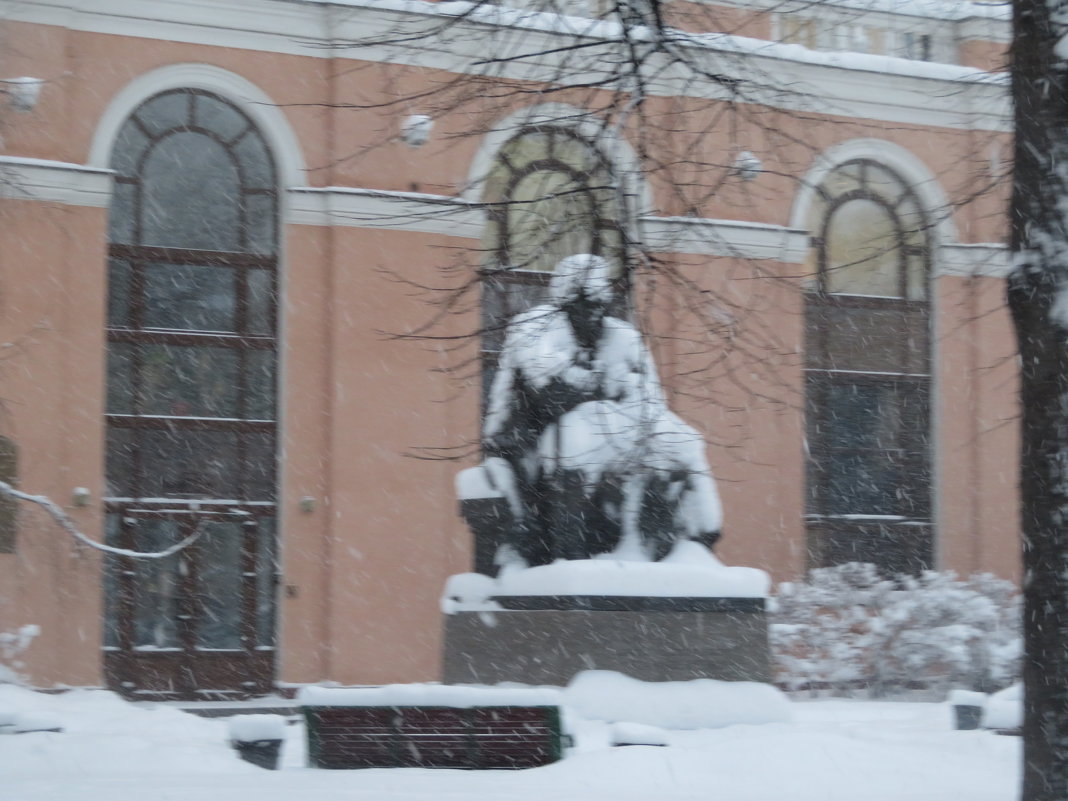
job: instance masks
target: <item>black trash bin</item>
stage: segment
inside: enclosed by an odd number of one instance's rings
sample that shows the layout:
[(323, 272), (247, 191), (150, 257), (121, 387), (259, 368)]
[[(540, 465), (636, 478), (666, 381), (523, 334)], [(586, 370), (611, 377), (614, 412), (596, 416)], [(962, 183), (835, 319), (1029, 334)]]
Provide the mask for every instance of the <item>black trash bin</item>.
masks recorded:
[(232, 745), (237, 751), (241, 759), (259, 767), (270, 770), (277, 770), (283, 740), (278, 739), (245, 742), (241, 741), (232, 741)]
[(981, 728), (983, 712), (987, 697), (984, 693), (966, 690), (958, 689), (950, 692), (948, 700), (949, 704), (953, 708), (955, 729), (960, 730), (973, 730)]
[(253, 714), (236, 716), (230, 722), (230, 742), (241, 759), (259, 767), (270, 770), (277, 770), (282, 743), (285, 737), (286, 719), (278, 715)]
[(982, 707), (977, 705), (960, 704), (954, 706), (956, 730), (974, 730), (980, 727), (982, 712)]

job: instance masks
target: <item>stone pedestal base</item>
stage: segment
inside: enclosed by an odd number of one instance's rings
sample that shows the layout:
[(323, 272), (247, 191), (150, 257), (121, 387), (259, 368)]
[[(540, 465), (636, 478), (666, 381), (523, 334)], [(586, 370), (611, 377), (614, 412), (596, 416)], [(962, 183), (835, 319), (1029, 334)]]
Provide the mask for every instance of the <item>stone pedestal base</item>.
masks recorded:
[(563, 686), (582, 670), (599, 669), (616, 671), (644, 681), (678, 681), (705, 678), (734, 681), (771, 681), (767, 628), (763, 598), (658, 598), (603, 596), (519, 596), (495, 599), (503, 611), (461, 611), (445, 616), (444, 682), (490, 684), (506, 681)]

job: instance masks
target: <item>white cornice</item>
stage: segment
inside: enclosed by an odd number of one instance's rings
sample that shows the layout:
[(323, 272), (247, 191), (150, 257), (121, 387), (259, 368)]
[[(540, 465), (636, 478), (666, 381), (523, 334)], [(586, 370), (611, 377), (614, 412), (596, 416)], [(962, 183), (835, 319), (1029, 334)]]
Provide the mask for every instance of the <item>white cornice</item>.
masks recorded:
[(428, 233), (476, 239), (481, 236), (485, 215), (478, 205), (457, 198), (408, 192), (396, 192), (344, 187), (294, 187), (289, 190), (290, 203), (286, 222), (294, 224), (389, 229), (410, 232)]
[[(441, 23), (443, 16), (430, 4), (362, 0), (338, 4), (276, 0), (38, 0), (7, 3), (7, 19), (56, 25), (84, 31), (316, 57), (334, 57), (397, 62), (461, 72), (485, 56), (491, 43), (507, 36), (511, 45), (542, 56), (499, 66), (499, 76), (539, 81), (567, 79), (578, 84), (605, 76), (604, 52), (598, 52), (595, 27), (589, 34), (562, 33), (540, 19), (526, 26), (521, 18), (503, 17), (507, 25), (484, 20), (459, 21), (453, 18), (446, 37), (415, 37), (416, 45), (384, 43), (398, 27), (428, 30)], [(739, 80), (748, 88), (741, 100), (832, 115), (934, 127), (1007, 131), (1010, 124), (1005, 84), (964, 68), (882, 57), (817, 53), (800, 48), (727, 36), (695, 37), (679, 46), (716, 73)], [(652, 89), (655, 94), (723, 98), (722, 85), (697, 80), (666, 65)], [(558, 52), (564, 35), (572, 45), (577, 37), (592, 44), (580, 57)], [(571, 59), (566, 70), (559, 69), (564, 58)]]
[[(437, 234), (476, 240), (481, 237), (485, 215), (479, 204), (448, 196), (343, 187), (293, 187), (288, 192), (290, 200), (285, 222), (290, 224), (368, 228)], [(789, 263), (803, 263), (808, 246), (807, 231), (763, 223), (702, 218), (645, 216), (639, 220), (644, 245), (653, 252), (691, 254), (751, 259), (766, 259)], [(0, 198), (60, 203), (67, 205), (106, 208), (112, 195), (112, 171), (65, 162), (0, 156)], [(964, 244), (944, 243), (938, 250), (937, 275), (1003, 277), (1007, 274), (1008, 259), (1006, 246), (993, 243)]]
[(817, 10), (838, 11), (869, 15), (887, 14), (939, 21), (958, 21), (970, 19), (980, 19), (1005, 26), (1009, 26), (1008, 2), (1000, 3), (972, 3), (965, 0), (930, 0), (923, 2), (904, 0), (695, 0), (703, 5), (719, 5), (743, 8), (754, 11), (773, 11), (779, 13), (793, 13)]
[[(485, 219), (484, 210), (480, 204), (448, 196), (343, 187), (294, 187), (289, 190), (287, 224), (368, 228), (444, 235), (476, 240), (481, 237)], [(693, 254), (752, 259), (766, 259), (794, 263), (803, 262), (808, 244), (807, 232), (771, 224), (702, 218), (649, 216), (638, 219), (643, 245), (653, 252)]]
[(679, 253), (750, 259), (765, 259), (791, 263), (804, 262), (809, 238), (807, 232), (771, 224), (689, 217), (663, 217), (647, 216), (640, 219), (645, 246), (654, 252)]
[(1009, 263), (1008, 250), (1005, 245), (994, 243), (960, 244), (955, 243), (940, 246), (937, 261), (937, 275), (941, 276), (1005, 278), (1008, 273)]
[(987, 41), (1000, 44), (1008, 44), (1011, 40), (1011, 29), (1008, 24), (986, 18), (972, 17), (957, 22), (957, 37), (963, 41)]
[(112, 171), (64, 162), (6, 156), (0, 156), (0, 198), (60, 203), (66, 205), (104, 208), (108, 206), (112, 190)]

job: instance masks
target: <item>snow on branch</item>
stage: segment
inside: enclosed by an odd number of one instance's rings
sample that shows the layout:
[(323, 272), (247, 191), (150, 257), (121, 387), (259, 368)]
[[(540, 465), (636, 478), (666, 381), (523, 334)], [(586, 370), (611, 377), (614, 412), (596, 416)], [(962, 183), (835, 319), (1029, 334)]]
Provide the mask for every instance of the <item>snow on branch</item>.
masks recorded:
[(144, 552), (110, 546), (96, 541), (81, 532), (67, 514), (54, 502), (48, 496), (27, 494), (0, 480), (0, 493), (27, 502), (38, 504), (49, 514), (56, 523), (77, 541), (95, 549), (114, 555), (145, 559), (162, 559), (175, 554), (192, 544), (202, 535), (197, 521), (192, 533), (179, 542), (161, 551), (151, 552)]

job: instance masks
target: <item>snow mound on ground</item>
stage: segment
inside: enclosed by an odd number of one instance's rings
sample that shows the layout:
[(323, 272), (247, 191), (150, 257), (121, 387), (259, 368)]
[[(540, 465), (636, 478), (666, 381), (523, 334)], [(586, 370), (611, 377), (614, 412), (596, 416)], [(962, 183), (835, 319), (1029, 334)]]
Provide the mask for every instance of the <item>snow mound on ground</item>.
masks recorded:
[(103, 691), (81, 691), (52, 696), (0, 686), (0, 709), (19, 713), (46, 709), (64, 722), (64, 734), (0, 735), (0, 797), (6, 801), (157, 801), (295, 801), (426, 801), (442, 799), (506, 801), (690, 801), (713, 798), (735, 801), (883, 801), (961, 799), (972, 801), (1010, 801), (1018, 795), (1021, 738), (951, 730), (943, 703), (816, 700), (793, 704), (794, 720), (788, 725), (751, 726), (699, 731), (671, 731), (669, 748), (610, 748), (614, 726), (596, 721), (579, 721), (578, 744), (561, 763), (523, 771), (387, 770), (308, 770), (301, 724), (289, 727), (280, 771), (267, 771), (240, 760), (227, 742), (226, 722), (179, 713), (163, 704), (131, 705)]
[(665, 729), (683, 730), (720, 728), (738, 724), (759, 724), (788, 722), (791, 718), (791, 706), (785, 695), (771, 685), (752, 682), (730, 682), (705, 679), (675, 682), (643, 682), (615, 671), (582, 671), (563, 692), (564, 704), (579, 717), (614, 722), (628, 722)]
[(273, 740), (285, 740), (287, 722), (283, 716), (266, 714), (249, 714), (233, 717), (229, 723), (229, 734), (231, 741), (244, 743)]
[(612, 724), (611, 729), (611, 741), (613, 745), (634, 745), (667, 746), (671, 743), (668, 732), (658, 727), (635, 723), (621, 722)]
[[(4, 736), (0, 754), (0, 774), (6, 783), (44, 779), (69, 790), (64, 799), (83, 798), (76, 790), (85, 779), (118, 773), (149, 778), (160, 775), (214, 775), (256, 772), (260, 769), (236, 759), (229, 746), (224, 721), (200, 718), (163, 705), (128, 703), (112, 692), (100, 690), (77, 690), (56, 694), (47, 694), (9, 685), (0, 685), (0, 710), (22, 722), (47, 720), (62, 726), (63, 733), (41, 732)], [(0, 793), (0, 797), (20, 798), (28, 796)]]
[(1010, 729), (1022, 726), (1023, 720), (1023, 689), (1021, 684), (1015, 684), (992, 695), (986, 701), (983, 713), (982, 724), (983, 728), (1004, 729)]

